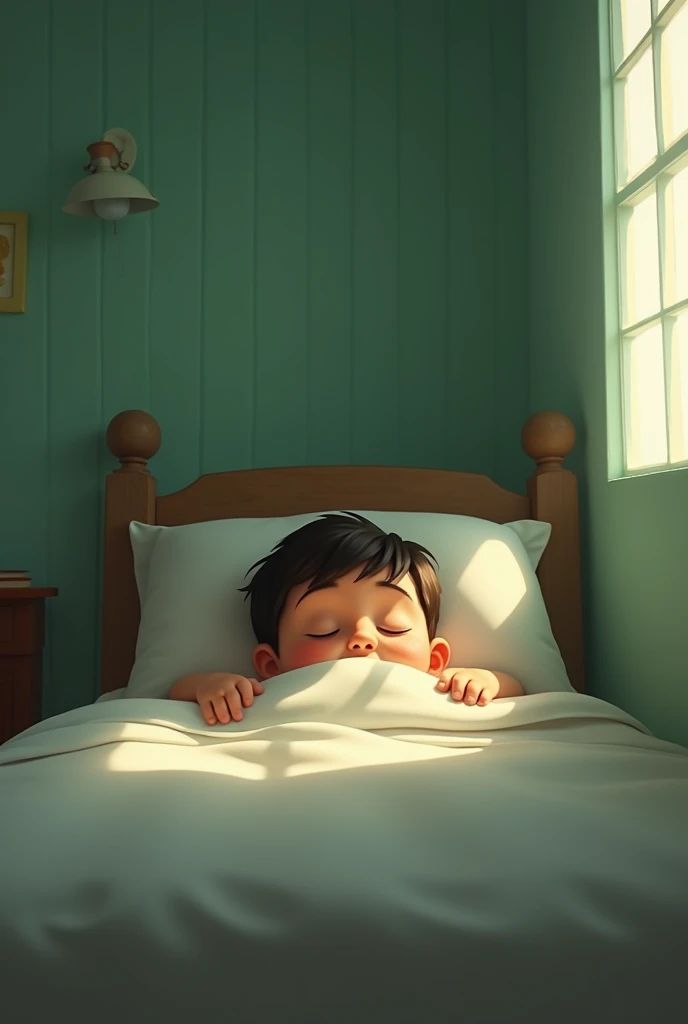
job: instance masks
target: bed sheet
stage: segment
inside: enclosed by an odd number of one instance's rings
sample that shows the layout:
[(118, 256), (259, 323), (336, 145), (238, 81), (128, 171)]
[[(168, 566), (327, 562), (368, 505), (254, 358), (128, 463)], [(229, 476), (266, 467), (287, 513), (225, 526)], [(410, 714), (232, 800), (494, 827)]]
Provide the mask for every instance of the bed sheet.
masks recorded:
[(302, 669), (274, 680), (240, 723), (208, 727), (194, 704), (120, 695), (42, 722), (0, 747), (0, 987), (4, 1020), (11, 1024), (48, 1019), (111, 1022), (214, 1020), (240, 1022), (420, 1022), (628, 1023), (668, 1019), (684, 1005), (683, 965), (688, 913), (688, 750), (653, 737), (637, 720), (602, 700), (569, 692), (497, 700), (485, 708), (467, 707), (433, 691), (434, 679), (404, 666), (350, 659)]

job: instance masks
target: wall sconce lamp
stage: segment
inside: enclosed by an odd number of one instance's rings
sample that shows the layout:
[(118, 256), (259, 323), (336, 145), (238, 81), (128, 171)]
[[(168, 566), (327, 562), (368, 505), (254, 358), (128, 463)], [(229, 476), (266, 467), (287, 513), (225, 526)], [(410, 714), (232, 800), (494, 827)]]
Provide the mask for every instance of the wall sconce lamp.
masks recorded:
[(62, 208), (63, 212), (79, 216), (97, 216), (105, 220), (114, 222), (115, 234), (117, 230), (117, 221), (130, 214), (139, 213), (158, 208), (159, 202), (143, 183), (129, 173), (136, 160), (137, 147), (133, 136), (124, 129), (114, 128), (106, 131), (101, 140), (86, 146), (91, 160), (85, 168), (89, 175), (78, 181), (71, 191)]

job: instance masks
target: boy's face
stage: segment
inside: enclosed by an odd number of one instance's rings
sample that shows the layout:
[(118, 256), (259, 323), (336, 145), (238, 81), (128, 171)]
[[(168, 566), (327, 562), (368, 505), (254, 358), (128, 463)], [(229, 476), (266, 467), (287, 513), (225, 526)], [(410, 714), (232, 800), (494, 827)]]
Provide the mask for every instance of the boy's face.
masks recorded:
[(449, 645), (441, 638), (429, 639), (426, 620), (411, 577), (407, 575), (392, 583), (387, 582), (388, 569), (356, 582), (362, 565), (328, 587), (308, 592), (308, 583), (301, 584), (290, 591), (279, 625), (279, 655), (267, 644), (259, 644), (254, 653), (254, 665), (261, 678), (267, 678), (312, 664), (345, 658), (363, 657), (404, 664), (438, 676), (448, 664), (450, 654)]

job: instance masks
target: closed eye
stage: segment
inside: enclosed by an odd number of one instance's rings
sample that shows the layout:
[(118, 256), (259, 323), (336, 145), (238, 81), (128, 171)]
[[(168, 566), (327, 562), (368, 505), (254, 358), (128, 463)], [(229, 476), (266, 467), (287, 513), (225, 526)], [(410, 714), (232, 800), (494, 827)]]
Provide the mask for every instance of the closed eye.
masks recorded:
[[(378, 626), (379, 631), (385, 635), (390, 636), (398, 636), (403, 635), (411, 631), (410, 627), (406, 629), (398, 631), (386, 629)], [(319, 639), (329, 638), (338, 634), (339, 630), (337, 629), (330, 632), (322, 634), (313, 634), (309, 633), (305, 635), (310, 638)]]

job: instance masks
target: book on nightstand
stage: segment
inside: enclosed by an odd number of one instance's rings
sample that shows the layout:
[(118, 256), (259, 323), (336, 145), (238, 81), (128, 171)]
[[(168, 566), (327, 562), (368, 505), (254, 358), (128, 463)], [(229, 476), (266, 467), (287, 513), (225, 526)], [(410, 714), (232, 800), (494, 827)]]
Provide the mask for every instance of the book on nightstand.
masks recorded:
[(0, 588), (21, 587), (25, 588), (31, 586), (31, 578), (30, 574), (27, 570), (11, 569), (0, 569)]

